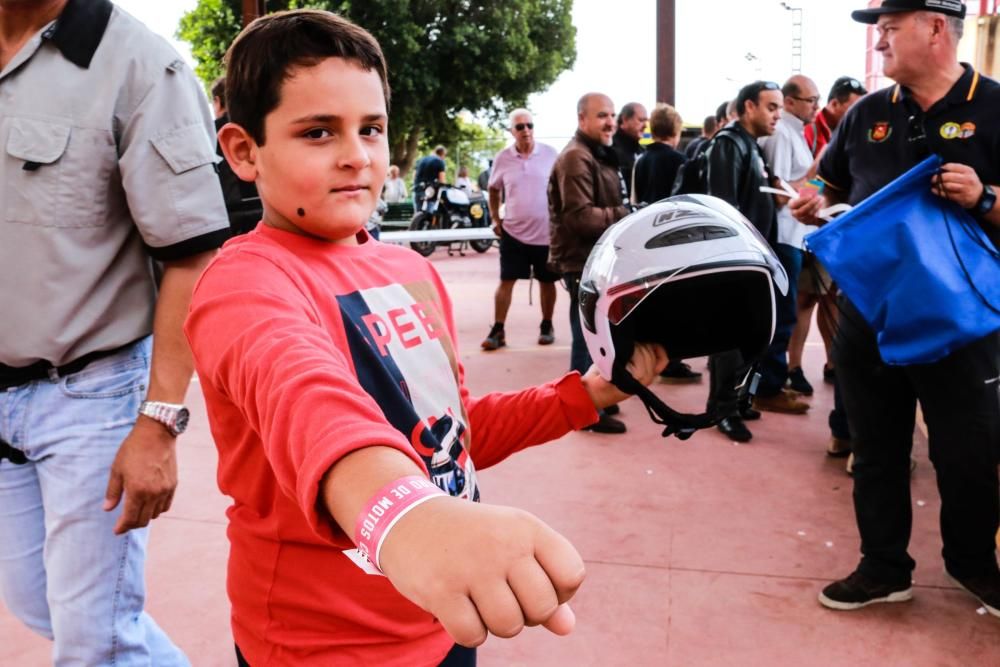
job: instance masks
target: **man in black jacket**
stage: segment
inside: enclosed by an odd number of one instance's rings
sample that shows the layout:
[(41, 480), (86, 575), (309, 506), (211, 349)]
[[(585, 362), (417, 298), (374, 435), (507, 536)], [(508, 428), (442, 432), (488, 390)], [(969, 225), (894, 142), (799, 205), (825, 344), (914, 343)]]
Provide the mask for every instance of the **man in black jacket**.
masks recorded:
[(617, 157), (620, 171), (625, 180), (626, 190), (631, 198), (632, 174), (634, 165), (637, 159), (645, 150), (640, 143), (646, 125), (649, 119), (646, 108), (642, 104), (635, 102), (630, 102), (623, 106), (618, 116), (617, 123), (617, 130), (612, 139), (612, 146)]
[[(781, 116), (783, 97), (779, 84), (766, 81), (757, 81), (742, 88), (736, 100), (739, 119), (717, 134), (708, 150), (706, 179), (708, 194), (724, 200), (736, 207), (773, 245), (776, 238), (776, 207), (772, 195), (760, 192), (760, 187), (770, 185), (769, 170), (757, 142), (758, 138), (772, 135)], [(736, 350), (710, 356), (709, 363), (711, 381), (708, 402), (708, 409), (724, 416), (717, 428), (736, 442), (748, 442), (753, 435), (744, 423), (744, 418), (759, 418), (759, 412), (747, 410), (740, 412), (737, 385), (748, 369), (740, 353)]]

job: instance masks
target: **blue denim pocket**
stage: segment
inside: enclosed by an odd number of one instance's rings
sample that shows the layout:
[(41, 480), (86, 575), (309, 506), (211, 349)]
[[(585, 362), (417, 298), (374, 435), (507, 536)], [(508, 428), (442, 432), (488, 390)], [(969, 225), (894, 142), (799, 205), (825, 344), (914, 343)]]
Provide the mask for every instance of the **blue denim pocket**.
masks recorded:
[(79, 372), (67, 376), (60, 380), (59, 387), (63, 394), (71, 398), (93, 399), (118, 397), (145, 391), (148, 375), (148, 367), (146, 358), (141, 356), (123, 358), (119, 354), (109, 358), (97, 360)]

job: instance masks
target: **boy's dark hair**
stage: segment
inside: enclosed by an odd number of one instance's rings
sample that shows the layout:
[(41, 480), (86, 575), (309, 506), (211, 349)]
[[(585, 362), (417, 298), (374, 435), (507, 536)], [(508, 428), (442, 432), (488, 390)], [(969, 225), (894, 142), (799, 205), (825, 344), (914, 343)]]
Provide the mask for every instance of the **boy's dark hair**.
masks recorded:
[(220, 76), (213, 81), (210, 90), (211, 97), (219, 99), (223, 108), (227, 108), (226, 101), (226, 81), (225, 76)]
[(760, 93), (765, 90), (780, 91), (781, 87), (775, 82), (759, 80), (745, 86), (740, 90), (736, 100), (736, 110), (741, 117), (747, 113), (746, 103), (751, 101), (755, 104), (759, 104)]
[(225, 57), (227, 108), (231, 121), (243, 127), (260, 146), (265, 142), (264, 129), (266, 116), (279, 105), (281, 87), (293, 68), (314, 66), (326, 58), (337, 57), (355, 62), (367, 71), (375, 71), (380, 77), (388, 111), (390, 96), (386, 63), (379, 44), (369, 32), (334, 13), (318, 10), (293, 10), (273, 13), (256, 19), (245, 28), (230, 46)]

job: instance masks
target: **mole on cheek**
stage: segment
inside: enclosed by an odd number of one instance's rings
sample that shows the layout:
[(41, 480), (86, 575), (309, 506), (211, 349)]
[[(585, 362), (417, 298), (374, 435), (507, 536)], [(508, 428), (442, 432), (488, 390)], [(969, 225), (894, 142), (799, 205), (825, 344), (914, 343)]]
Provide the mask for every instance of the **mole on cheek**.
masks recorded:
[(297, 211), (297, 213), (299, 217), (303, 217), (305, 216), (305, 212), (303, 208), (298, 208)]

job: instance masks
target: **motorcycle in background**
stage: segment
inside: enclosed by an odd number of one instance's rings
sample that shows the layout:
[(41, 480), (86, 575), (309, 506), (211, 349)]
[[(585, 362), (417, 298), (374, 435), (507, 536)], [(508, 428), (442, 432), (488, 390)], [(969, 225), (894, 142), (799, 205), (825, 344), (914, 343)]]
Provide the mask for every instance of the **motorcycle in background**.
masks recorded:
[[(468, 193), (464, 190), (445, 183), (430, 183), (425, 185), (424, 197), (409, 225), (409, 230), (414, 231), (490, 227), (488, 207), (483, 193)], [(463, 242), (431, 241), (410, 243), (411, 248), (425, 257), (430, 256), (439, 244), (449, 246), (449, 255), (453, 251), (452, 244), (459, 244), (458, 250), (460, 254), (466, 242), (478, 253), (485, 253), (493, 244), (494, 240), (486, 239)]]

